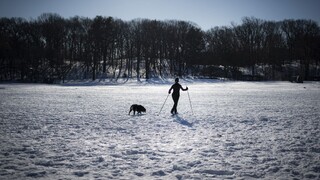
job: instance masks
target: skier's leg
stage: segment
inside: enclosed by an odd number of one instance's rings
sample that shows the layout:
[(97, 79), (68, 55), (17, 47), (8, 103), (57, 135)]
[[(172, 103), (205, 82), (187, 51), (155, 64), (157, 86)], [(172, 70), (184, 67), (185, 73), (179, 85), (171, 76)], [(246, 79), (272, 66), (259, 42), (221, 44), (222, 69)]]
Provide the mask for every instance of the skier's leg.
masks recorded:
[(173, 95), (172, 94), (172, 98), (174, 102), (174, 104), (171, 110), (171, 114), (175, 113), (174, 112), (175, 104), (175, 99)]
[(178, 104), (179, 96), (174, 96), (174, 100), (173, 113), (177, 114), (177, 106)]
[(175, 112), (176, 115), (177, 113), (177, 108), (179, 97), (178, 97), (176, 101)]

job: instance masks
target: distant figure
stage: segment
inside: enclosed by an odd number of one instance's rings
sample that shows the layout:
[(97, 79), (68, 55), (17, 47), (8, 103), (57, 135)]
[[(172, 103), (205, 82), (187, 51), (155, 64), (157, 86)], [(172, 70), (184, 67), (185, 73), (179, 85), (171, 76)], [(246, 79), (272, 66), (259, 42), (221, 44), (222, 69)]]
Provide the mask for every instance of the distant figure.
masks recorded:
[(187, 91), (188, 89), (188, 87), (184, 88), (186, 89), (182, 88), (182, 87), (179, 83), (179, 78), (176, 78), (175, 80), (175, 84), (173, 84), (169, 90), (169, 92), (167, 93), (171, 94), (171, 90), (173, 90), (172, 97), (172, 98), (174, 102), (173, 108), (171, 110), (171, 114), (177, 114), (177, 107), (180, 95), (180, 89), (184, 91)]

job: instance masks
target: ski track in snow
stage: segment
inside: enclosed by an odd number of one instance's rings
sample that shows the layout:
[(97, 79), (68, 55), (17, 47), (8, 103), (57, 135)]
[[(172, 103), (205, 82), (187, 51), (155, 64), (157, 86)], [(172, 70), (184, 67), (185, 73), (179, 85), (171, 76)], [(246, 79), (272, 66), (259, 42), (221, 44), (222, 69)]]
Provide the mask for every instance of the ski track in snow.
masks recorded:
[[(192, 115), (187, 92), (181, 92), (177, 116), (171, 116), (169, 112), (173, 104), (171, 97), (169, 97), (161, 113), (158, 113), (167, 95), (170, 84), (132, 84), (97, 86), (74, 86), (19, 84), (0, 84), (0, 179), (159, 179), (320, 179), (320, 84), (308, 82), (303, 84), (296, 84), (284, 82), (211, 82), (201, 81), (197, 82), (181, 81), (182, 86), (188, 85), (194, 113)], [(135, 103), (145, 106), (148, 113), (140, 115), (128, 115), (130, 105)]]

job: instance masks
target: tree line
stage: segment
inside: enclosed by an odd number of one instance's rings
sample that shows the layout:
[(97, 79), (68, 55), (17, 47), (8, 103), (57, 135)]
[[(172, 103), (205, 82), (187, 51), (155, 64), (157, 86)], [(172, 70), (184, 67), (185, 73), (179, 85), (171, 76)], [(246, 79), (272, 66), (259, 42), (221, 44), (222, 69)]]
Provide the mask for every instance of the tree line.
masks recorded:
[(277, 72), (289, 71), (285, 67), (289, 64), (293, 65), (299, 64), (298, 72), (304, 79), (308, 79), (312, 76), (319, 75), (319, 71), (314, 74), (310, 67), (318, 66), (320, 58), (320, 29), (317, 23), (311, 20), (285, 20), (276, 22), (263, 20), (252, 17), (244, 17), (240, 25), (234, 24), (223, 27), (214, 27), (207, 31), (203, 31), (199, 26), (192, 22), (175, 20), (168, 20), (164, 21), (144, 19), (136, 19), (129, 21), (108, 17), (97, 16), (93, 19), (77, 16), (66, 19), (57, 14), (45, 13), (35, 19), (27, 20), (20, 18), (0, 18), (0, 80), (19, 80), (31, 82), (50, 82), (54, 80), (63, 80), (71, 76), (76, 79), (119, 78), (142, 78), (180, 76), (219, 76), (237, 79), (242, 75), (242, 68), (250, 69), (250, 73), (253, 77), (258, 74), (257, 68), (261, 66), (268, 70), (267, 79), (277, 79)]

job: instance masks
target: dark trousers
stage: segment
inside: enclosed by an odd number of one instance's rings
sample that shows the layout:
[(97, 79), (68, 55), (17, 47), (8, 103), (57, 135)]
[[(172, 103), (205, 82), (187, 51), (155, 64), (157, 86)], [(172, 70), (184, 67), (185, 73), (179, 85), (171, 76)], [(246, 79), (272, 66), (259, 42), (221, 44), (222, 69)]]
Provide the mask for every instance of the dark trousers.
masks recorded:
[(172, 115), (173, 114), (177, 114), (177, 107), (179, 99), (179, 95), (176, 95), (172, 94), (172, 98), (174, 102), (173, 108), (171, 110)]

